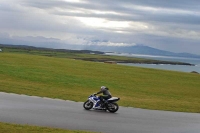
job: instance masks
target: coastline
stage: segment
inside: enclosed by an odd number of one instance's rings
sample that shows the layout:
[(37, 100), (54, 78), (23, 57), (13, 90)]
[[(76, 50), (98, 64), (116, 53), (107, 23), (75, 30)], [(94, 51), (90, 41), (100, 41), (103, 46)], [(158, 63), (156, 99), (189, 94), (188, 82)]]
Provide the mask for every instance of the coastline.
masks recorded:
[(153, 64), (157, 65), (161, 64), (176, 65), (184, 65), (191, 66), (195, 66), (195, 64), (187, 63), (183, 62), (169, 61), (156, 60), (148, 59), (137, 60), (135, 59), (136, 60), (132, 59), (122, 59), (106, 58), (74, 58), (74, 59), (87, 61), (100, 62), (109, 63), (110, 61), (110, 64), (125, 63), (143, 64)]

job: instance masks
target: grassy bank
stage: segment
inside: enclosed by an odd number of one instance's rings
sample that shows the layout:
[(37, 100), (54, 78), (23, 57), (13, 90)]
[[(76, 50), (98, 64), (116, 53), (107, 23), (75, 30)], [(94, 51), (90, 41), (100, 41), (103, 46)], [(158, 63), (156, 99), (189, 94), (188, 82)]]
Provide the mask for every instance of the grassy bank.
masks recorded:
[(22, 125), (14, 124), (2, 123), (0, 121), (0, 132), (3, 133), (31, 133), (29, 132), (34, 133), (91, 133), (93, 132), (79, 131), (66, 130), (53, 128), (41, 127), (34, 126)]
[(109, 87), (113, 96), (117, 96), (121, 98), (119, 104), (122, 106), (127, 106), (141, 108), (161, 110), (165, 110), (189, 112), (200, 112), (200, 100), (199, 96), (200, 92), (200, 76), (196, 74), (160, 70), (134, 67), (101, 63), (77, 60), (65, 58), (46, 57), (44, 56), (21, 54), (5, 53), (0, 53), (0, 91), (31, 95), (35, 95), (43, 97), (47, 97), (65, 99), (77, 101), (85, 101), (89, 94), (99, 91), (100, 86), (104, 85)]

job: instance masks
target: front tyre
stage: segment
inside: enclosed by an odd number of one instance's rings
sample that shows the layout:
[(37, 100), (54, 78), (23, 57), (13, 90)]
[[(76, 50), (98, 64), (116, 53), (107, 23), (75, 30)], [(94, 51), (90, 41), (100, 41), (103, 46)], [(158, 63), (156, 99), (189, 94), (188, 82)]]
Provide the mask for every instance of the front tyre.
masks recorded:
[(107, 108), (108, 111), (114, 113), (117, 111), (118, 111), (119, 107), (117, 103), (108, 103), (106, 108)]
[(90, 101), (88, 99), (85, 103), (84, 101), (83, 107), (87, 110), (88, 110), (92, 109), (93, 105), (94, 104)]

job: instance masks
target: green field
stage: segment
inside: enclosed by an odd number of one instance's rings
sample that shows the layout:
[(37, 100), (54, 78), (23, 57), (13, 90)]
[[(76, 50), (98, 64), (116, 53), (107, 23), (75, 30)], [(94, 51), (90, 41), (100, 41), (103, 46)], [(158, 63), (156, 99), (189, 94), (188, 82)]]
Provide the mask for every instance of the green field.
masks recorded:
[(90, 94), (99, 91), (100, 86), (104, 85), (110, 88), (110, 90), (113, 96), (117, 96), (121, 98), (119, 105), (122, 106), (160, 110), (165, 110), (187, 112), (200, 112), (200, 100), (199, 96), (200, 92), (200, 75), (196, 74), (180, 72), (168, 71), (135, 67), (125, 66), (120, 65), (86, 61), (77, 60), (66, 58), (47, 57), (45, 56), (33, 55), (1, 52), (0, 55), (0, 91), (5, 92), (40, 96), (45, 97), (64, 99), (76, 101), (85, 101)]

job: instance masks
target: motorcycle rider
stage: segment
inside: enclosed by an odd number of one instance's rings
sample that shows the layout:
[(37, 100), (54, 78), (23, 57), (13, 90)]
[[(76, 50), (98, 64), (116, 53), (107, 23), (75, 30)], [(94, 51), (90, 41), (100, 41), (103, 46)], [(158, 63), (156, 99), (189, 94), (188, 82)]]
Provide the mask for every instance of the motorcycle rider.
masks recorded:
[(102, 93), (104, 94), (99, 96), (100, 101), (96, 103), (95, 108), (94, 106), (95, 109), (102, 108), (101, 105), (103, 105), (104, 101), (111, 98), (112, 97), (110, 91), (109, 93), (109, 89), (105, 86), (101, 86), (100, 91), (93, 95), (97, 95)]

